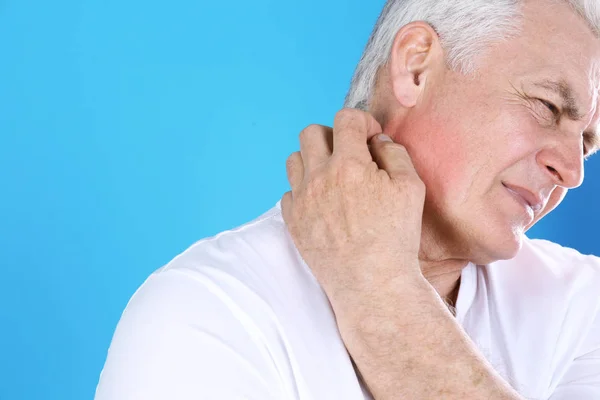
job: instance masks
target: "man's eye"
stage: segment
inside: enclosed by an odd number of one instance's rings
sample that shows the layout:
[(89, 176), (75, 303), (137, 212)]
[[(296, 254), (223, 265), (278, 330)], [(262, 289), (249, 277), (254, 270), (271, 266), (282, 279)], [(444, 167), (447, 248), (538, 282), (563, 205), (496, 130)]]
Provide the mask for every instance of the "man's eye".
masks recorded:
[(560, 111), (558, 107), (551, 102), (548, 101), (543, 99), (538, 99), (539, 101), (551, 111), (554, 116), (555, 114), (555, 116), (560, 114)]

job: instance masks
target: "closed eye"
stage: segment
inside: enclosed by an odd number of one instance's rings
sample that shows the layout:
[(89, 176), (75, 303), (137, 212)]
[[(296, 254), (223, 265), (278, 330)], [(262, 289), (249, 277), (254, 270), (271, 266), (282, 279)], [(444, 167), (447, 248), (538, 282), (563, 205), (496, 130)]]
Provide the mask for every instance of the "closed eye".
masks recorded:
[(560, 114), (560, 110), (556, 105), (549, 101), (542, 99), (537, 99), (552, 112), (552, 114), (556, 116)]
[[(585, 158), (587, 158), (596, 152), (596, 143), (593, 142), (595, 138), (588, 134), (584, 132), (583, 139), (583, 154)], [(554, 115), (557, 120), (559, 120), (561, 115), (561, 110), (553, 103), (544, 99), (538, 98), (537, 100), (542, 104)]]

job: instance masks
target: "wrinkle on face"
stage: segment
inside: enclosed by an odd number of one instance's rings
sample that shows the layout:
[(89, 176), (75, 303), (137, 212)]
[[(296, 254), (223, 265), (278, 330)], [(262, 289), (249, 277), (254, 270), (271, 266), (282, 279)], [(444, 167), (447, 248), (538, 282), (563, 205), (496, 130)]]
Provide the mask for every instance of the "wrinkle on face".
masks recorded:
[(590, 99), (590, 104), (587, 115), (589, 116), (586, 122), (586, 128), (583, 133), (584, 139), (587, 139), (591, 144), (591, 148), (586, 159), (600, 150), (600, 107), (598, 107), (600, 99), (600, 59), (593, 64), (588, 81), (588, 96)]
[[(574, 177), (565, 185), (560, 174), (576, 177), (583, 166), (583, 138), (591, 142), (589, 133), (600, 121), (600, 42), (562, 2), (549, 8), (545, 1), (528, 2), (523, 33), (515, 38), (493, 44), (494, 48), (478, 62), (478, 74), (468, 77), (449, 71), (438, 81), (429, 81), (424, 98), (414, 109), (397, 112), (392, 119), (396, 135), (407, 148), (420, 175), (427, 187), (421, 258), (429, 261), (440, 261), (433, 268), (440, 271), (446, 261), (466, 259), (480, 263), (509, 258), (516, 254), (524, 232), (561, 202), (569, 187), (576, 187)], [(510, 183), (542, 194), (547, 201), (543, 210), (533, 219), (509, 201), (503, 183)]]
[(516, 88), (511, 82), (511, 85), (517, 96), (529, 111), (533, 114), (548, 128), (554, 127), (559, 121), (560, 116), (553, 114), (551, 110), (547, 106), (543, 104), (541, 96), (537, 96), (529, 93), (522, 85), (521, 89)]
[(584, 102), (579, 95), (582, 91), (578, 90), (583, 86), (581, 80), (568, 80), (558, 70), (551, 69), (535, 74), (526, 74), (518, 85), (510, 82), (510, 90), (505, 91), (509, 94), (506, 99), (508, 103), (525, 105), (530, 113), (534, 115), (544, 128), (553, 129), (569, 136), (576, 134), (581, 141), (583, 153), (585, 145), (585, 159), (590, 156), (600, 148), (600, 138), (596, 128), (592, 124), (598, 115), (598, 85), (591, 79), (587, 80), (589, 84), (584, 91), (588, 93)]

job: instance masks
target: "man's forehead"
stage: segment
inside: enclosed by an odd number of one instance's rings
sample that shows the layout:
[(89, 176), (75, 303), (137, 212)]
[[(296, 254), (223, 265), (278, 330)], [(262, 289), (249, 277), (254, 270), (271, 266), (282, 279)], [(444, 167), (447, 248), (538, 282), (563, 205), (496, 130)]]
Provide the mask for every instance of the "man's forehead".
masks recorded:
[(600, 39), (581, 16), (576, 13), (566, 2), (542, 1), (532, 1), (525, 4), (525, 21), (523, 33), (515, 38), (515, 49), (518, 54), (519, 61), (527, 65), (525, 68), (531, 72), (541, 69), (551, 68), (555, 73), (553, 77), (557, 83), (569, 83), (577, 92), (584, 91), (580, 96), (587, 95), (589, 100), (597, 95), (600, 79)]

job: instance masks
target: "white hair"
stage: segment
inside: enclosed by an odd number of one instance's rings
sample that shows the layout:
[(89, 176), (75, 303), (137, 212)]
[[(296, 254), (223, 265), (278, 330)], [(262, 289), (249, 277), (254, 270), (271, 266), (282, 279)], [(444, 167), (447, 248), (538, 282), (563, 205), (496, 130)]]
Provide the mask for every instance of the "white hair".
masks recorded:
[[(352, 78), (351, 86), (345, 101), (345, 107), (368, 110), (379, 69), (388, 62), (393, 42), (398, 31), (405, 25), (414, 21), (424, 21), (430, 24), (437, 32), (445, 52), (448, 67), (466, 75), (476, 70), (476, 56), (480, 55), (493, 42), (510, 38), (518, 34), (522, 26), (522, 0), (388, 0), (383, 8)], [(600, 37), (600, 0), (554, 0), (568, 2), (573, 10), (583, 18), (596, 35)]]

